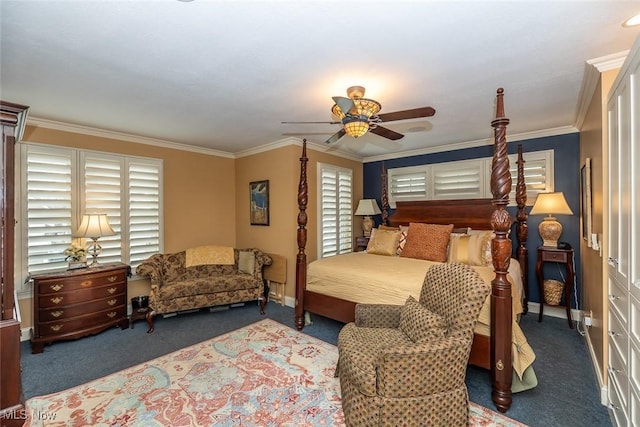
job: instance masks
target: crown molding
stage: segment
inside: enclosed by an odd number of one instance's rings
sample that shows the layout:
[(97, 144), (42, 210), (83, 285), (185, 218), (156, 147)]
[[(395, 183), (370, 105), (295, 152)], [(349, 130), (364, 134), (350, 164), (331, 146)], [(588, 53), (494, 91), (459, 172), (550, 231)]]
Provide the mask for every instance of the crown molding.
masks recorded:
[[(442, 145), (415, 150), (396, 153), (386, 155), (372, 156), (364, 158), (363, 163), (395, 159), (435, 153), (471, 148), (494, 144), (493, 138), (483, 139)], [(512, 134), (507, 137), (509, 143), (519, 141), (534, 139), (567, 134), (579, 132), (574, 126), (564, 126), (550, 129), (526, 132), (517, 134)]]
[(236, 158), (233, 153), (178, 143), (170, 141), (113, 131), (81, 125), (67, 123), (46, 119), (34, 117), (28, 117), (27, 124), (31, 126), (54, 130), (87, 135), (143, 144), (172, 149), (199, 153), (202, 154), (230, 158)]
[(611, 70), (621, 68), (630, 50), (620, 52), (586, 61), (584, 75), (578, 99), (576, 111), (576, 117), (574, 121), (576, 128), (580, 129), (583, 124), (597, 86), (600, 80), (601, 73)]

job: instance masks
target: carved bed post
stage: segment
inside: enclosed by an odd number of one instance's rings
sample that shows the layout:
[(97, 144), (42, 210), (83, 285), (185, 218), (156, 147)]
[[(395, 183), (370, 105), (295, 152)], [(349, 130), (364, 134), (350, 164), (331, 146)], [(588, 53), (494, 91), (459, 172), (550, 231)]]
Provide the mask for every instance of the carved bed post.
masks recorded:
[(382, 164), (381, 181), (381, 200), (382, 210), (381, 217), (383, 225), (388, 226), (388, 216), (389, 205), (388, 200), (387, 179), (387, 175), (386, 168), (383, 160)]
[(527, 222), (528, 216), (526, 209), (527, 194), (524, 173), (524, 164), (522, 146), (520, 143), (518, 146), (517, 169), (518, 176), (516, 190), (516, 200), (518, 208), (516, 217), (517, 221), (516, 232), (518, 243), (517, 256), (521, 269), (524, 294), (523, 303), (523, 314), (528, 314), (528, 251), (526, 245), (528, 237), (528, 227)]
[(298, 224), (297, 237), (298, 253), (296, 259), (296, 290), (295, 313), (295, 325), (298, 330), (302, 329), (304, 325), (304, 290), (306, 285), (307, 273), (307, 266), (305, 249), (307, 238), (307, 229), (306, 231), (307, 217), (306, 211), (308, 200), (307, 167), (308, 159), (306, 153), (306, 139), (303, 139), (302, 154), (300, 158), (301, 165), (298, 192), (297, 196), (298, 200), (299, 211), (297, 220)]
[(500, 412), (506, 412), (512, 403), (511, 385), (512, 381), (512, 359), (511, 351), (512, 331), (511, 286), (507, 279), (508, 269), (512, 252), (511, 241), (508, 236), (512, 222), (511, 216), (506, 209), (509, 199), (512, 182), (507, 152), (506, 127), (509, 123), (509, 119), (504, 116), (503, 91), (500, 87), (497, 91), (496, 104), (496, 117), (491, 124), (494, 129), (495, 135), (494, 155), (492, 160), (491, 189), (493, 197), (493, 203), (496, 208), (491, 217), (491, 224), (496, 236), (492, 241), (492, 252), (493, 264), (496, 275), (492, 282), (491, 305), (491, 323), (492, 331), (490, 343), (491, 353), (492, 400)]

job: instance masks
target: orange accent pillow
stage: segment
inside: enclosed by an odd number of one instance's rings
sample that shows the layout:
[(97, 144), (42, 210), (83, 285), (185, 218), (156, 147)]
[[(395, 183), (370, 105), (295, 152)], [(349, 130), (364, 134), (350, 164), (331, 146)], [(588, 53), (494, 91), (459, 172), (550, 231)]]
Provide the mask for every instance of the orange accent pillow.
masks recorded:
[(445, 225), (417, 223), (410, 223), (408, 232), (406, 242), (400, 256), (427, 260), (439, 262), (446, 262), (447, 258), (447, 248), (449, 241), (450, 235), (453, 229), (453, 224)]

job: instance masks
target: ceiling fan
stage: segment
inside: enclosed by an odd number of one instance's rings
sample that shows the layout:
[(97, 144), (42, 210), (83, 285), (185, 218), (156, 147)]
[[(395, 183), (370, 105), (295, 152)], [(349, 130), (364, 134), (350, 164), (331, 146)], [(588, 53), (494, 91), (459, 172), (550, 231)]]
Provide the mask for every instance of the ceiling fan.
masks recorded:
[(375, 100), (364, 98), (365, 88), (361, 86), (352, 86), (347, 89), (347, 97), (336, 96), (332, 97), (335, 103), (331, 110), (332, 114), (340, 120), (327, 122), (319, 121), (295, 122), (285, 121), (281, 124), (318, 124), (322, 123), (333, 124), (342, 124), (342, 128), (328, 139), (326, 143), (331, 144), (337, 141), (345, 135), (357, 138), (363, 135), (369, 131), (385, 138), (392, 140), (402, 139), (404, 135), (379, 125), (379, 123), (401, 120), (433, 116), (436, 110), (431, 107), (424, 107), (388, 113), (378, 114), (381, 109), (381, 104)]

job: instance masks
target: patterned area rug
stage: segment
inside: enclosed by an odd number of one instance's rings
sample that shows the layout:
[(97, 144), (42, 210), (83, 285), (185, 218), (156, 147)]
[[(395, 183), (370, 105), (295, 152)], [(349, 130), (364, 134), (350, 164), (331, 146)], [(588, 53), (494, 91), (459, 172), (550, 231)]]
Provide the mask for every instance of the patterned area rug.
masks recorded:
[[(333, 377), (337, 356), (337, 347), (266, 318), (248, 326), (74, 388), (44, 396), (31, 398), (26, 402), (27, 426), (306, 426), (345, 426), (344, 418), (341, 407), (339, 379)], [(502, 415), (472, 403), (470, 407), (470, 425), (517, 427), (523, 425)]]

